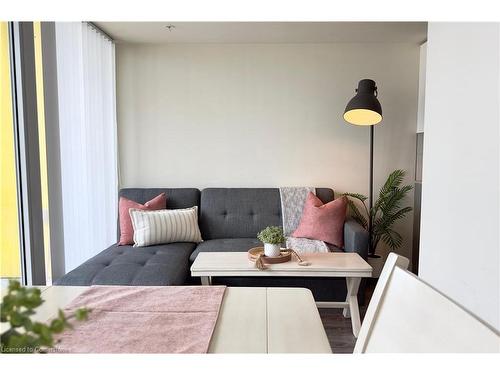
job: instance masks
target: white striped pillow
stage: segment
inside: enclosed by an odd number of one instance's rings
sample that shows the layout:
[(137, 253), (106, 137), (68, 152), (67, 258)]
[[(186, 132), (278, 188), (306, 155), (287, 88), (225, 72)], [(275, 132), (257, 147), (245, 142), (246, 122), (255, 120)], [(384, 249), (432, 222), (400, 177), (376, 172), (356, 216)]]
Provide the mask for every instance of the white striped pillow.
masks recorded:
[(170, 209), (148, 211), (132, 208), (128, 209), (131, 219), (134, 232), (133, 238), (135, 247), (176, 242), (202, 242), (202, 239), (198, 224), (197, 206), (185, 209), (168, 210)]

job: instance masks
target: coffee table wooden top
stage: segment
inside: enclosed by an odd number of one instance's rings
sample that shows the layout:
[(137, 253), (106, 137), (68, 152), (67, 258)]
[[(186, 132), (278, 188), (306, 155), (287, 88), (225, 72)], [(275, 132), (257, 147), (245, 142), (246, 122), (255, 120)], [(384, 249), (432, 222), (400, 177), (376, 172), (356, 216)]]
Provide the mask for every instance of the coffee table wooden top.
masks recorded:
[(300, 266), (294, 256), (291, 261), (286, 263), (267, 265), (266, 270), (260, 270), (256, 268), (255, 263), (249, 260), (246, 252), (203, 252), (198, 254), (191, 268), (191, 272), (192, 276), (284, 276), (311, 277), (370, 277), (372, 273), (372, 267), (356, 253), (314, 253), (301, 255), (302, 259), (310, 263), (310, 266)]

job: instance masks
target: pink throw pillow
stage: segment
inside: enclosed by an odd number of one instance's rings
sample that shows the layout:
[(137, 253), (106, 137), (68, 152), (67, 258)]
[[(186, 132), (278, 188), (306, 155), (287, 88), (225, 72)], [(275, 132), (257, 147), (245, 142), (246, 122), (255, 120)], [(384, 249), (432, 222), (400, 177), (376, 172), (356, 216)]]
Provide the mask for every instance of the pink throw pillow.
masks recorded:
[(134, 245), (133, 236), (134, 233), (131, 218), (129, 213), (129, 209), (132, 208), (143, 210), (155, 210), (166, 209), (166, 193), (162, 193), (157, 196), (144, 204), (144, 205), (123, 197), (120, 197), (119, 202), (119, 211), (120, 233), (120, 240), (118, 245)]
[(314, 194), (309, 191), (304, 207), (300, 223), (296, 230), (292, 234), (293, 237), (300, 237), (323, 241), (341, 248), (343, 247), (343, 228), (346, 216), (347, 206), (347, 198), (344, 196), (334, 200), (325, 204)]

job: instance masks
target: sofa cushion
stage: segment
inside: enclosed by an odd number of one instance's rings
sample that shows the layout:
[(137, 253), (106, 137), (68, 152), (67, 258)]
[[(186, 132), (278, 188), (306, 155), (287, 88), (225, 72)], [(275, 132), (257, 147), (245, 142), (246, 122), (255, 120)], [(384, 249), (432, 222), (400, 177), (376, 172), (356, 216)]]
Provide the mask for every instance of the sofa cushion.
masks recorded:
[[(141, 204), (143, 204), (162, 193), (165, 193), (167, 197), (167, 209), (176, 209), (187, 208), (195, 206), (200, 206), (200, 190), (193, 188), (124, 188), (119, 191), (119, 196), (132, 200)], [(118, 238), (120, 235), (120, 229), (118, 226)]]
[(255, 237), (259, 231), (268, 226), (272, 226), (281, 225), (281, 216), (280, 197), (278, 189), (240, 188), (209, 188), (202, 190), (201, 194), (200, 221), (200, 227), (204, 240), (210, 239), (229, 238), (248, 238)]
[(247, 251), (251, 248), (259, 246), (263, 246), (261, 242), (255, 238), (229, 238), (227, 239), (221, 239), (207, 240), (199, 244), (191, 255), (189, 260), (193, 263), (197, 256), (201, 252), (243, 252)]
[(305, 238), (322, 241), (336, 246), (342, 249), (343, 245), (343, 230), (347, 208), (347, 198), (344, 196), (340, 197), (333, 201), (324, 204), (315, 194), (309, 191), (304, 207), (300, 223), (292, 235), (294, 237)]
[(198, 206), (189, 208), (172, 210), (167, 209), (150, 211), (140, 210), (132, 208), (129, 211), (134, 231), (133, 235), (134, 247), (141, 247), (159, 244), (175, 243), (180, 242), (192, 242), (197, 243), (202, 242), (201, 235), (198, 224)]
[(168, 208), (173, 209), (188, 208), (194, 206), (199, 206), (200, 196), (200, 190), (193, 188), (124, 188), (120, 190), (119, 195), (139, 203), (143, 204), (162, 193), (166, 194), (168, 202)]
[(192, 243), (174, 243), (140, 248), (135, 248), (131, 246), (122, 246), (114, 245), (103, 251), (56, 281), (54, 285), (132, 285), (145, 286), (180, 285), (184, 284), (189, 274), (189, 257), (196, 245)]
[(119, 199), (119, 218), (120, 234), (119, 245), (133, 245), (134, 243), (133, 236), (134, 232), (129, 211), (132, 208), (144, 210), (155, 210), (166, 209), (167, 198), (164, 192), (144, 204), (139, 203), (121, 196)]
[[(268, 226), (282, 226), (280, 193), (278, 188), (208, 188), (201, 191), (200, 210), (200, 229), (204, 240), (224, 238), (251, 238), (256, 236), (258, 232)], [(316, 188), (316, 195), (325, 203), (334, 199), (333, 190), (328, 188)]]

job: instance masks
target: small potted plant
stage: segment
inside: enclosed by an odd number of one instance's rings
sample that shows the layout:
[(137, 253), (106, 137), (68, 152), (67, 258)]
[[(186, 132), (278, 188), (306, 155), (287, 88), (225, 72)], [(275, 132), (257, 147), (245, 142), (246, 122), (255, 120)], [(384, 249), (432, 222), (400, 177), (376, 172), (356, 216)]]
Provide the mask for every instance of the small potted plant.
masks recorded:
[(285, 239), (282, 228), (277, 226), (270, 226), (258, 233), (257, 237), (264, 245), (264, 252), (265, 256), (272, 257), (276, 257), (280, 255), (281, 244), (285, 242)]

